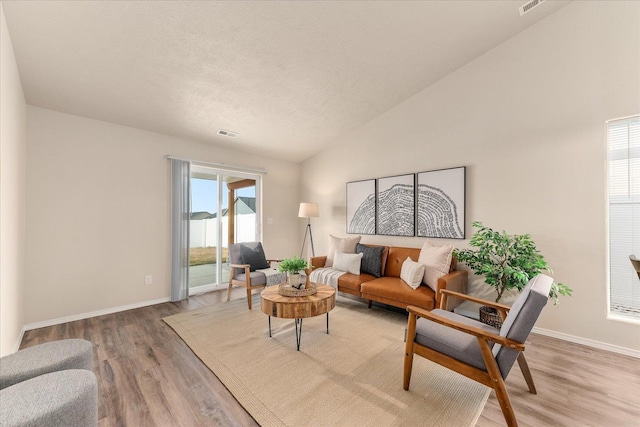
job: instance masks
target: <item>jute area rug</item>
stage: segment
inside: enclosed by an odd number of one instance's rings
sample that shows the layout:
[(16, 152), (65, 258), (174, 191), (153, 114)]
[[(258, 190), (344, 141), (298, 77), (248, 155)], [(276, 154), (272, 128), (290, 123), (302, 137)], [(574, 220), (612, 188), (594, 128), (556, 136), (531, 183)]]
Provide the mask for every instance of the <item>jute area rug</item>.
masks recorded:
[(376, 308), (368, 309), (365, 304), (338, 296), (335, 307), (330, 313), (330, 333), (326, 335), (326, 315), (304, 319), (300, 351), (296, 351), (294, 320), (271, 317), (272, 339), (268, 335), (268, 318), (260, 309), (260, 296), (256, 295), (253, 302), (254, 310), (248, 310), (246, 300), (236, 300), (168, 317), (163, 319), (213, 372), (261, 426), (474, 426), (491, 392), (488, 388), (420, 357), (414, 357), (413, 373), (409, 392), (402, 389), (405, 314)]

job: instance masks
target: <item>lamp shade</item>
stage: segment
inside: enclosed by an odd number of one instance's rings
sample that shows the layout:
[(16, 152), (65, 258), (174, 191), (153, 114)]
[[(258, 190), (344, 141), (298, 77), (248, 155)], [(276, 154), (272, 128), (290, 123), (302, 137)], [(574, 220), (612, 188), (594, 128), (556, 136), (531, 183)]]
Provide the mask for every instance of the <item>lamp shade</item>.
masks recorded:
[(297, 215), (301, 218), (304, 218), (319, 217), (319, 207), (317, 203), (300, 203), (299, 211), (299, 215)]

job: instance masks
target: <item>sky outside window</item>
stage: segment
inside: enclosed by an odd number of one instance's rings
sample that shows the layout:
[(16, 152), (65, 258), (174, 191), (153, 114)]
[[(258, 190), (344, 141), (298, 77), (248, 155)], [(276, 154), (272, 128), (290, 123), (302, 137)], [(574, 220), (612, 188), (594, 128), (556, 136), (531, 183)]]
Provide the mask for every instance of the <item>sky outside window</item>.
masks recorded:
[[(205, 211), (211, 213), (217, 213), (217, 208), (216, 207), (218, 198), (217, 191), (217, 180), (191, 178), (192, 206), (192, 212), (201, 212)], [(255, 197), (255, 186), (236, 190), (236, 197)], [(228, 208), (228, 198), (225, 196), (222, 201), (222, 209)]]

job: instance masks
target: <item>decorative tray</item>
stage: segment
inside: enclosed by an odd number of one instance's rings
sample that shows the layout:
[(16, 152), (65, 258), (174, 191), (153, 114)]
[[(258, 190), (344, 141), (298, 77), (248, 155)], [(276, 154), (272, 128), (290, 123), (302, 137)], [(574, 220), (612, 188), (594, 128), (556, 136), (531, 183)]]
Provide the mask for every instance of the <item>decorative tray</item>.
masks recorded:
[(297, 289), (292, 287), (286, 282), (278, 285), (278, 293), (284, 296), (299, 297), (312, 295), (317, 293), (317, 283), (310, 283), (310, 287), (308, 288)]

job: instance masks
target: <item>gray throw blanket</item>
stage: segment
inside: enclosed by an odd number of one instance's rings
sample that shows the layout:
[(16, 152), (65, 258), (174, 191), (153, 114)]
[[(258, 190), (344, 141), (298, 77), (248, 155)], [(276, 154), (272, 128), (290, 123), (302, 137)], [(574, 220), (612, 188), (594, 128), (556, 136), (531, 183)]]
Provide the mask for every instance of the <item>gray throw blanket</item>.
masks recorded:
[(338, 278), (347, 272), (329, 268), (318, 268), (313, 270), (310, 276), (310, 281), (314, 283), (331, 285), (330, 286), (334, 287), (337, 291), (338, 285)]
[(285, 272), (280, 272), (276, 269), (272, 268), (265, 269), (258, 269), (255, 271), (265, 274), (266, 278), (266, 286), (270, 286), (279, 284), (285, 282), (287, 278)]

